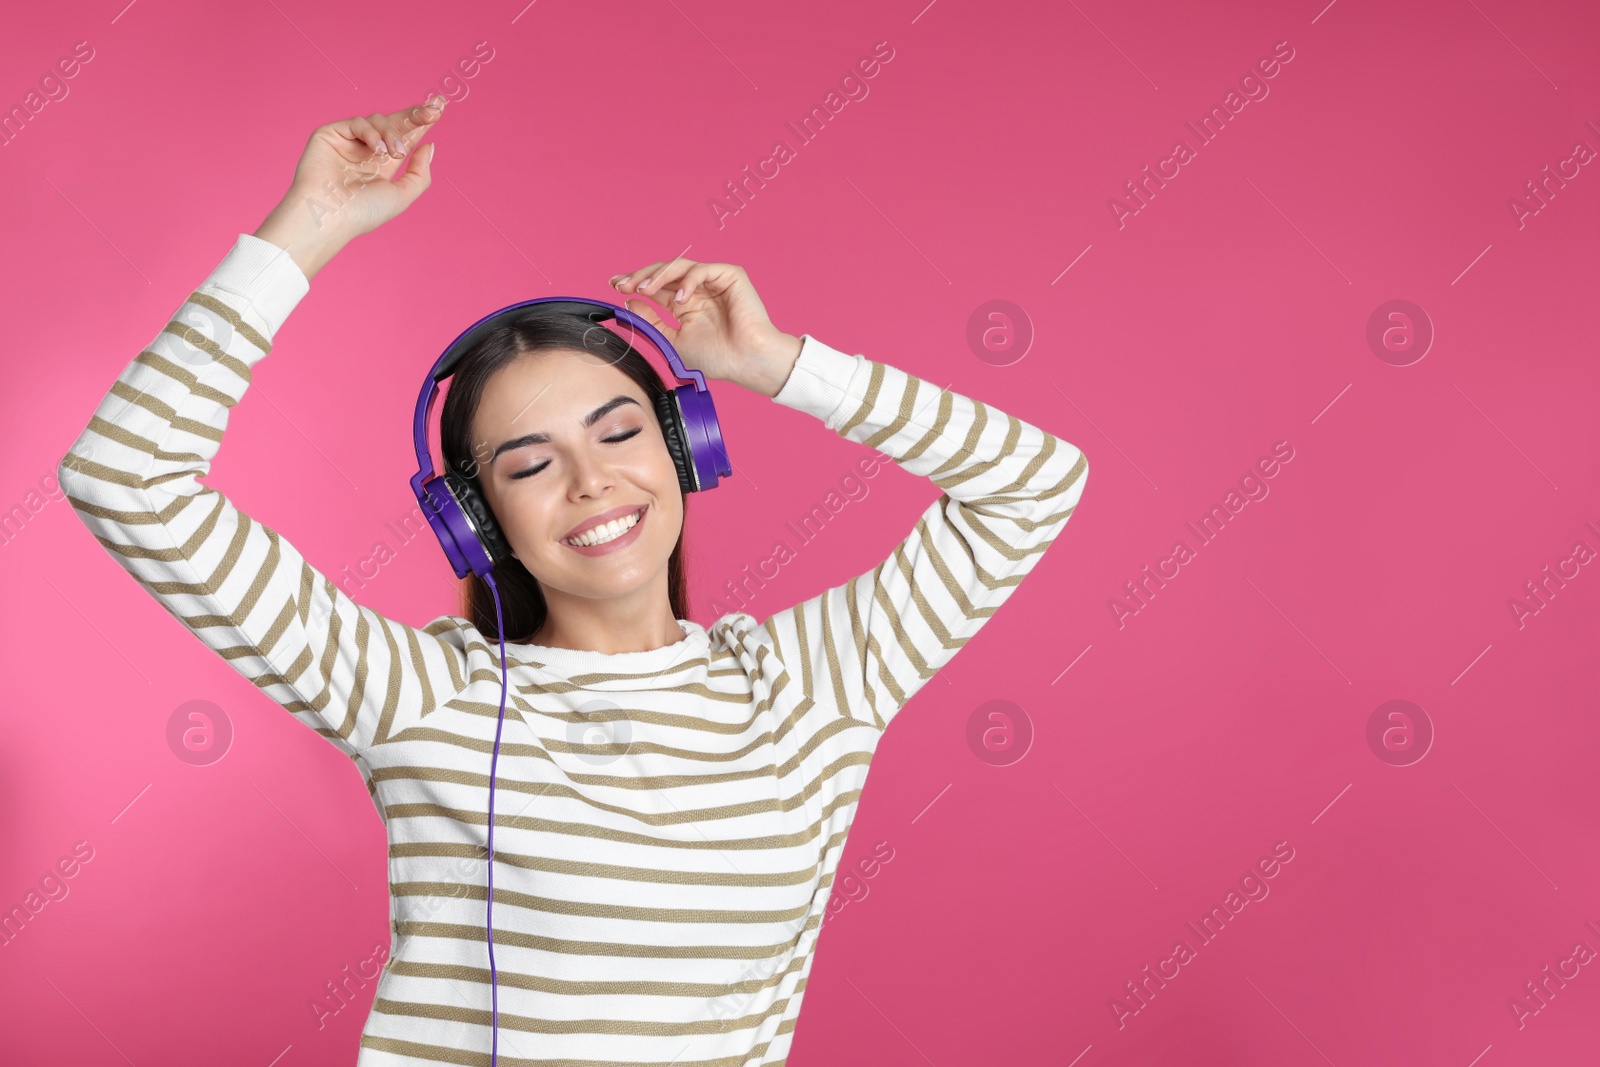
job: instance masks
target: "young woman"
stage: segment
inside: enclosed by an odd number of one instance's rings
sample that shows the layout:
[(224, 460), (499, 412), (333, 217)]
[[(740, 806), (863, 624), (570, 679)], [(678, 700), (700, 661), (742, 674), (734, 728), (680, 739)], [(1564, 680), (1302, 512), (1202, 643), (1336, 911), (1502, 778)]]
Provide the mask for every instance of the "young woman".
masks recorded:
[[(479, 578), (466, 583), (465, 611), (416, 628), (363, 608), (276, 533), (203, 483), (233, 407), (314, 275), (347, 241), (397, 215), (428, 187), (434, 147), (411, 151), (441, 116), (443, 103), (327, 124), (312, 134), (286, 196), (254, 234), (244, 236), (121, 374), (58, 469), (76, 513), (116, 561), (201, 640), (273, 700), (350, 756), (367, 784), (388, 835), (391, 944), (361, 1041), (359, 1066), (432, 1063), (607, 1064), (746, 1065), (785, 1062), (840, 856), (877, 742), (896, 714), (1008, 598), (1069, 520), (1087, 479), (1083, 453), (1045, 430), (890, 366), (777, 330), (739, 266), (676, 260), (624, 272), (611, 283), (673, 343), (685, 364), (801, 412), (942, 490), (905, 538), (874, 568), (763, 620), (732, 611), (706, 627), (687, 618), (682, 560), (684, 501), (651, 399), (664, 385), (638, 352), (597, 351), (557, 317), (534, 314), (478, 344), (454, 376), (440, 426), (446, 462), (477, 482), (514, 554), (496, 567), (506, 633)], [(486, 892), (490, 768), (502, 689), (502, 638), (508, 697), (496, 775), (493, 901)], [(829, 542), (863, 536), (866, 527), (849, 519), (816, 534)], [(616, 515), (599, 547), (574, 536)], [(639, 294), (661, 301), (681, 323), (672, 330)], [(733, 560), (767, 559), (768, 545), (753, 543)]]

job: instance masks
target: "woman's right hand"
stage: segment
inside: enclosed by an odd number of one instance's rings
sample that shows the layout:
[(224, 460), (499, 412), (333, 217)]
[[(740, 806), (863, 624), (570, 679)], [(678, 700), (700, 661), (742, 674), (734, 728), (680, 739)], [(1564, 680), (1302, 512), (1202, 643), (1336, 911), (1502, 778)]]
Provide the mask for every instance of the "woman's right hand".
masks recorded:
[(314, 129), (298, 162), (288, 191), (254, 235), (287, 249), (309, 279), (351, 238), (367, 233), (401, 213), (431, 185), (432, 144), (419, 151), (416, 145), (441, 116), (446, 99), (436, 93), (426, 104), (390, 113), (342, 119)]

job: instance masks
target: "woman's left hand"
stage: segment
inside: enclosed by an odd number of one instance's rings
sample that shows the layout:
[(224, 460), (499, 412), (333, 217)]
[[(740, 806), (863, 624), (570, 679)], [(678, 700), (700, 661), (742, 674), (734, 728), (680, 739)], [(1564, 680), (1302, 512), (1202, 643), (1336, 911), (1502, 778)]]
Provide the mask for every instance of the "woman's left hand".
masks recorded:
[(647, 296), (669, 309), (680, 324), (676, 329), (669, 327), (651, 304), (643, 299), (627, 299), (625, 306), (662, 332), (687, 367), (701, 371), (708, 378), (730, 381), (771, 397), (781, 390), (799, 354), (802, 341), (775, 328), (743, 268), (727, 263), (700, 263), (679, 257), (668, 263), (658, 262), (611, 278), (611, 284), (620, 292)]

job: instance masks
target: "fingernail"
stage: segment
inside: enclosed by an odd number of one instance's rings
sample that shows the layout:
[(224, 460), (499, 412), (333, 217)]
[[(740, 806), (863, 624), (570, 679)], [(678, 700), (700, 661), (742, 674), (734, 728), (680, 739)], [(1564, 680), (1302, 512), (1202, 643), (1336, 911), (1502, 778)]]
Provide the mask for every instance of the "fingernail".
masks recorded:
[(685, 298), (685, 293), (683, 289), (678, 289), (675, 294), (675, 302), (682, 302)]
[(636, 286), (637, 290), (641, 291), (653, 283), (653, 278), (647, 278)]

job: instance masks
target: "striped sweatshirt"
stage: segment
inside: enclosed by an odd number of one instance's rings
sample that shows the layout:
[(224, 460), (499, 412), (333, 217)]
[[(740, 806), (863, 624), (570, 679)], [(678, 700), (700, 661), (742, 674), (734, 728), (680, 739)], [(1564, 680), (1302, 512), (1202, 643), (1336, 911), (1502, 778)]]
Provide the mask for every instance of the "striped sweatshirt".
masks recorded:
[[(734, 611), (705, 626), (683, 618), (681, 641), (651, 650), (612, 654), (506, 642), (506, 713), (496, 780), (493, 924), (498, 985), (499, 1063), (512, 1067), (736, 1067), (785, 1063), (840, 857), (878, 740), (898, 712), (1000, 607), (1068, 522), (1085, 484), (1087, 463), (1077, 447), (986, 404), (803, 334), (800, 356), (776, 400), (934, 483), (942, 492), (877, 566), (762, 620)], [(282, 537), (204, 482), (228, 421), (281, 324), (310, 287), (303, 273), (277, 245), (245, 234), (117, 379), (58, 468), (73, 509), (110, 556), (200, 640), (281, 707), (348, 755), (362, 775), (387, 834), (391, 944), (362, 1033), (358, 1066), (490, 1063), (491, 991), (485, 932), (489, 771), (503, 684), (499, 645), (456, 614), (417, 628), (359, 605)]]

